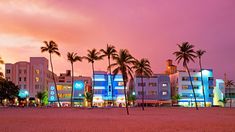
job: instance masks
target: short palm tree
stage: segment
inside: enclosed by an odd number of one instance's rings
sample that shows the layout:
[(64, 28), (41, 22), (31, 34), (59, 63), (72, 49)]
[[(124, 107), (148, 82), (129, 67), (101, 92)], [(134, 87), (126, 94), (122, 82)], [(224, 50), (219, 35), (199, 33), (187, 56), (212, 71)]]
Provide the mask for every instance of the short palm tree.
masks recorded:
[(41, 106), (42, 103), (43, 93), (44, 92), (37, 92), (36, 96), (39, 100), (41, 102), (39, 102)]
[(84, 96), (88, 104), (89, 107), (89, 102), (91, 102), (93, 97), (92, 94), (93, 93), (87, 92), (86, 92)]
[(178, 94), (175, 95), (171, 98), (176, 101), (177, 105), (178, 103), (181, 98), (182, 97)]
[(191, 45), (191, 44), (187, 42), (184, 42), (180, 45), (178, 44), (179, 51), (177, 51), (173, 53), (176, 57), (176, 60), (178, 64), (182, 61), (183, 61), (183, 67), (185, 67), (188, 73), (191, 85), (193, 92), (196, 108), (198, 111), (198, 104), (197, 106), (196, 96), (192, 81), (191, 75), (188, 67), (188, 63), (191, 61), (194, 62), (194, 58), (196, 58), (195, 52), (193, 48), (194, 48), (194, 45)]
[(202, 56), (207, 52), (204, 50), (198, 50), (197, 49), (196, 54), (199, 60), (200, 72), (201, 70), (200, 74), (201, 72), (201, 77), (202, 89), (204, 101), (204, 107), (206, 107), (206, 104), (205, 91), (203, 79), (202, 68), (201, 60)]
[(119, 54), (113, 58), (115, 62), (114, 63), (110, 65), (110, 67), (114, 67), (114, 68), (113, 72), (114, 76), (118, 74), (120, 72), (122, 75), (124, 86), (125, 102), (126, 107), (127, 115), (129, 115), (128, 102), (127, 91), (126, 87), (128, 82), (129, 77), (133, 78), (132, 74), (133, 70), (132, 72), (132, 67), (135, 62), (135, 60), (129, 52), (129, 51), (125, 49), (121, 49), (119, 52)]
[(87, 60), (89, 61), (87, 62), (92, 64), (92, 72), (93, 76), (92, 89), (91, 94), (92, 92), (91, 108), (93, 105), (93, 101), (94, 87), (95, 80), (94, 73), (94, 62), (98, 60), (100, 60), (103, 58), (100, 56), (100, 52), (95, 49), (91, 49), (93, 50), (88, 50), (88, 52), (87, 56), (82, 57)]
[(217, 100), (222, 103), (223, 103), (224, 108), (225, 107), (227, 102), (229, 101), (225, 98), (227, 97), (225, 97), (221, 100)]
[(77, 55), (77, 53), (72, 52), (68, 52), (67, 54), (67, 58), (70, 63), (71, 63), (72, 75), (72, 82), (71, 80), (72, 85), (71, 96), (71, 101), (70, 99), (71, 103), (71, 107), (73, 107), (73, 97), (74, 83), (73, 85), (74, 81), (74, 65), (73, 64), (78, 61), (82, 62), (80, 61), (82, 61), (82, 57)]
[(144, 59), (138, 60), (136, 60), (133, 67), (131, 68), (135, 69), (135, 74), (136, 76), (141, 78), (142, 94), (142, 110), (144, 110), (144, 84), (143, 79), (144, 77), (148, 77), (148, 78), (152, 76), (153, 73), (151, 69), (150, 63), (148, 59), (142, 58)]
[(231, 91), (231, 87), (234, 86), (235, 86), (233, 80), (227, 80), (225, 83), (226, 88), (230, 89), (229, 90), (229, 95), (228, 93), (230, 100), (230, 109), (232, 106), (232, 102)]
[(60, 51), (59, 53), (58, 45), (53, 41), (48, 41), (50, 42), (44, 41), (45, 47), (41, 47), (41, 51), (42, 53), (44, 52), (48, 52), (50, 57), (50, 62), (52, 73), (54, 75), (52, 75), (55, 87), (57, 98), (57, 102), (58, 100), (59, 107), (61, 107), (59, 96), (57, 88), (56, 79), (55, 81), (55, 76), (53, 68), (52, 58), (52, 54), (56, 54), (56, 55), (60, 56)]
[(111, 66), (110, 68), (111, 62), (110, 63), (111, 60), (110, 59), (117, 55), (117, 50), (116, 52), (115, 46), (111, 45), (108, 45), (108, 43), (106, 49), (101, 49), (100, 52), (102, 53), (101, 57), (106, 57), (107, 55), (108, 59), (108, 66), (109, 74), (111, 78), (111, 82), (112, 96), (112, 102), (114, 106), (113, 93), (113, 79), (111, 73), (112, 73)]

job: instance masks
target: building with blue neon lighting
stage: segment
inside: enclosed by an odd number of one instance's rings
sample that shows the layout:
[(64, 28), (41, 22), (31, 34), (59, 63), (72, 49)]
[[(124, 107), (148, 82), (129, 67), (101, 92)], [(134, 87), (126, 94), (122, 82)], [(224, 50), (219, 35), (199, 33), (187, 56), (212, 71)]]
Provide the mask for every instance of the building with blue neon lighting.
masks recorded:
[[(177, 94), (181, 96), (181, 98), (178, 103), (180, 105), (187, 107), (195, 107), (195, 104), (192, 89), (190, 82), (190, 79), (187, 72), (185, 71), (177, 71), (177, 73), (173, 74), (170, 75), (171, 83), (171, 88), (172, 96), (177, 95)], [(206, 105), (208, 106), (212, 106), (213, 104), (213, 96), (214, 85), (213, 70), (209, 69), (205, 69), (202, 71), (203, 77), (204, 87), (205, 91)], [(198, 106), (203, 107), (204, 105), (204, 101), (202, 88), (201, 77), (201, 72), (199, 71), (194, 70), (190, 70), (192, 82), (193, 82), (193, 86), (195, 90)]]
[(125, 104), (124, 91), (123, 80), (122, 75), (118, 74), (116, 76), (110, 75), (106, 72), (102, 71), (95, 71), (94, 78), (94, 88), (93, 105), (96, 106), (100, 107), (104, 106), (108, 106), (112, 105), (112, 100), (114, 101), (114, 105), (117, 106), (124, 106)]
[[(87, 103), (84, 97), (85, 92), (90, 90), (91, 84), (91, 79), (90, 77), (76, 76), (74, 78), (73, 89), (74, 87), (73, 93), (73, 97), (72, 101), (73, 101), (75, 106), (86, 106), (87, 104)], [(70, 71), (66, 71), (68, 72), (64, 74), (62, 73), (57, 79), (57, 88), (61, 104), (63, 105), (61, 106), (68, 106), (70, 105), (71, 93), (72, 88), (71, 79), (72, 79), (71, 76)], [(48, 99), (50, 103), (57, 103), (57, 101), (56, 90), (53, 82), (51, 82), (50, 81), (49, 86), (48, 95), (49, 93)]]

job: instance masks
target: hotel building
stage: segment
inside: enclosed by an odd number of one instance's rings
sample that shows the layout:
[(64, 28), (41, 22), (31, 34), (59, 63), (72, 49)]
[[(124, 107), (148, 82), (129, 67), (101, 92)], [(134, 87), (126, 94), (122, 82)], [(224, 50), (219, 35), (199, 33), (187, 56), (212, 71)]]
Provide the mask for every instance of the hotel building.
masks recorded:
[(156, 74), (148, 78), (144, 77), (143, 79), (143, 83), (142, 84), (141, 77), (135, 77), (134, 82), (135, 82), (135, 86), (136, 100), (137, 98), (136, 102), (138, 105), (142, 104), (142, 86), (144, 86), (144, 103), (148, 105), (156, 105), (167, 104), (171, 104), (171, 95), (170, 80), (169, 75), (163, 74)]
[[(171, 88), (172, 96), (177, 95), (177, 94), (181, 96), (181, 98), (178, 103), (183, 106), (188, 107), (193, 107), (196, 105), (195, 104), (192, 87), (191, 86), (190, 79), (187, 72), (185, 71), (177, 71), (177, 73), (173, 74), (170, 75), (171, 84)], [(205, 91), (206, 105), (208, 106), (212, 106), (213, 104), (213, 100), (214, 94), (213, 96), (214, 84), (213, 71), (210, 69), (206, 70), (206, 69), (202, 71), (203, 77), (204, 87)], [(194, 87), (197, 100), (198, 106), (203, 107), (204, 105), (204, 101), (202, 88), (201, 77), (201, 72), (194, 70), (190, 70), (192, 83), (193, 83), (193, 87)]]
[(13, 64), (9, 63), (6, 63), (5, 66), (5, 78), (10, 81), (11, 81), (20, 87), (20, 93), (19, 95), (23, 98), (28, 97), (35, 97), (35, 96), (37, 93), (48, 89), (48, 83), (52, 81), (52, 74), (48, 69), (48, 61), (46, 58), (42, 57), (30, 57), (30, 61), (29, 62), (25, 61), (20, 61)]
[(225, 96), (225, 89), (224, 80), (220, 79), (216, 79), (216, 86), (215, 86), (213, 91), (214, 95), (213, 101), (213, 105), (220, 106), (224, 106), (224, 104), (218, 100), (223, 100), (223, 99)]
[[(84, 94), (91, 89), (91, 79), (90, 77), (78, 76), (74, 76), (74, 82), (73, 84), (74, 88), (73, 93), (73, 97), (72, 101), (73, 101), (75, 106), (87, 106), (87, 102), (85, 101)], [(63, 107), (64, 106), (68, 106), (70, 105), (71, 97), (72, 86), (71, 81), (72, 83), (71, 71), (67, 69), (66, 73), (61, 73), (60, 76), (57, 77), (57, 88), (60, 101)], [(55, 103), (56, 105), (57, 103), (57, 99), (55, 87), (54, 82), (51, 82), (47, 85), (49, 86), (49, 90), (48, 92), (49, 96), (48, 99), (51, 104)]]
[(121, 74), (117, 74), (116, 76), (108, 74), (107, 72), (101, 71), (95, 71), (94, 78), (94, 88), (93, 105), (96, 106), (100, 107), (104, 106), (108, 106), (112, 105), (112, 101), (114, 101), (114, 106), (125, 106), (124, 85), (123, 80), (123, 79)]

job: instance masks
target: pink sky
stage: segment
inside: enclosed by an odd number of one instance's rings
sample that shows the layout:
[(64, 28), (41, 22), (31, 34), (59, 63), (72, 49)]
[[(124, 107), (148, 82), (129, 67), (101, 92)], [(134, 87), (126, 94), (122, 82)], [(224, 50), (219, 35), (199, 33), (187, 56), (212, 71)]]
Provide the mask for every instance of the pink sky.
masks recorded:
[[(59, 49), (63, 57), (54, 57), (55, 67), (56, 73), (64, 72), (66, 69), (70, 69), (70, 65), (65, 58), (68, 51), (78, 52), (81, 56), (86, 55), (87, 49), (98, 48), (96, 49), (105, 48), (107, 43), (115, 45), (118, 49), (122, 48), (126, 48), (137, 58), (147, 58), (151, 61), (153, 72), (158, 73), (164, 72), (165, 66), (165, 60), (170, 58), (174, 60), (176, 58), (171, 54), (177, 49), (176, 44), (187, 40), (198, 48), (208, 51), (203, 57), (203, 67), (214, 69), (216, 78), (223, 78), (223, 74), (226, 72), (229, 78), (235, 80), (235, 56), (234, 52), (235, 48), (235, 0), (151, 0), (95, 0), (91, 1), (83, 0), (49, 0), (51, 1), (43, 0), (38, 1), (34, 0), (9, 0), (7, 1), (0, 1), (0, 56), (7, 62), (14, 63), (21, 60), (29, 60), (29, 56), (43, 56), (48, 57), (47, 53), (41, 54), (39, 48), (43, 45), (42, 41), (47, 40), (53, 40), (59, 44)], [(76, 75), (91, 75), (91, 66), (85, 61), (76, 63)], [(98, 70), (106, 70), (107, 59), (96, 63), (95, 68)], [(197, 68), (197, 65), (192, 65), (193, 68)]]

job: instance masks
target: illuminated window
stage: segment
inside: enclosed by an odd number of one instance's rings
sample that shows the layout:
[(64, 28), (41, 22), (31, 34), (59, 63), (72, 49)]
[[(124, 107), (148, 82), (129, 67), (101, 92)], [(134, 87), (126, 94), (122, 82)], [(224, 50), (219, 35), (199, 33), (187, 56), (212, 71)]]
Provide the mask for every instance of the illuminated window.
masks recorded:
[(162, 86), (165, 87), (168, 85), (165, 83), (163, 83)]
[(35, 79), (36, 82), (39, 82), (40, 80), (39, 76), (38, 78), (37, 76)]
[(36, 69), (35, 72), (36, 74), (40, 74), (40, 70), (38, 69)]
[(157, 85), (157, 83), (148, 83), (150, 84), (148, 85), (153, 87)]
[(165, 91), (161, 93), (163, 94), (161, 95), (167, 95), (167, 92)]
[(193, 79), (194, 81), (198, 81), (199, 80), (198, 77), (194, 77)]
[(182, 85), (182, 89), (188, 89), (188, 85)]
[(124, 82), (118, 82), (118, 86), (124, 86)]
[(148, 95), (156, 95), (156, 91), (148, 91)]

